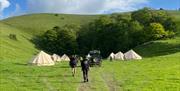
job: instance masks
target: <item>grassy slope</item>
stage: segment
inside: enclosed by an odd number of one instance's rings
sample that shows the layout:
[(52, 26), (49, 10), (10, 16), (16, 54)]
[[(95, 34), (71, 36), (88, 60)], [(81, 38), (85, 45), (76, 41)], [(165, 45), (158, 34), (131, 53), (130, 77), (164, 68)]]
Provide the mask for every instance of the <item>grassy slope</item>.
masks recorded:
[(14, 27), (21, 29), (26, 32), (35, 34), (40, 33), (44, 33), (41, 31), (46, 31), (53, 28), (55, 26), (62, 26), (68, 24), (75, 24), (79, 25), (80, 24), (84, 24), (92, 20), (97, 18), (99, 16), (87, 15), (72, 15), (60, 14), (57, 16), (54, 15), (56, 14), (34, 14), (32, 15), (25, 15), (23, 16), (10, 18), (2, 21), (2, 22)]
[[(69, 63), (59, 63), (54, 66), (50, 67), (38, 67), (26, 66), (27, 62), (36, 51), (37, 53), (37, 49), (35, 49), (33, 44), (28, 40), (32, 38), (32, 33), (29, 33), (36, 30), (43, 31), (61, 23), (53, 23), (52, 17), (49, 21), (48, 18), (42, 19), (46, 16), (55, 16), (47, 14), (47, 15), (39, 17), (35, 19), (29, 18), (30, 19), (23, 18), (21, 21), (20, 17), (10, 19), (2, 21), (4, 23), (0, 23), (0, 44), (1, 52), (0, 69), (0, 87), (1, 91), (41, 91), (39, 90), (47, 91), (52, 91), (56, 90), (65, 91), (101, 91), (159, 91), (178, 91), (180, 86), (180, 71), (179, 73), (180, 65), (179, 61), (180, 57), (180, 36), (172, 40), (162, 40), (153, 42), (145, 46), (144, 45), (138, 46), (135, 50), (140, 54), (148, 58), (145, 58), (141, 61), (117, 62), (103, 62), (103, 67), (99, 68), (92, 68), (90, 72), (90, 82), (86, 84), (81, 83), (82, 79), (80, 71), (80, 68), (78, 68), (78, 72), (75, 78), (71, 77), (71, 72), (67, 65)], [(19, 41), (13, 41), (8, 38), (9, 33), (13, 33), (17, 35)], [(176, 18), (176, 22), (180, 25), (179, 21), (180, 21), (179, 13), (175, 12), (171, 12)], [(44, 21), (43, 25), (35, 24), (35, 22), (41, 22)], [(26, 17), (37, 17), (38, 15), (28, 16)], [(29, 23), (25, 20), (32, 20)], [(39, 30), (39, 28), (43, 28), (45, 30)], [(44, 24), (47, 25), (49, 26), (44, 26)], [(71, 19), (67, 18), (71, 21)], [(37, 19), (42, 18), (39, 20)]]
[[(1, 26), (0, 33), (0, 45), (1, 53), (0, 51), (1, 55), (0, 58), (4, 60), (11, 59), (11, 60), (13, 59), (17, 59), (31, 57), (33, 53), (34, 54), (36, 50), (38, 49), (34, 48), (34, 44), (31, 43), (30, 40), (32, 36), (32, 35), (26, 33), (21, 31), (18, 29), (11, 27), (0, 22), (0, 28)], [(18, 40), (16, 41), (9, 38), (9, 34), (16, 34)]]
[[(57, 16), (54, 15), (56, 14), (33, 14), (31, 15), (27, 15), (15, 17), (7, 19), (0, 21), (0, 50), (1, 48), (0, 55), (1, 53), (0, 58), (5, 60), (10, 59), (22, 59), (26, 60), (30, 58), (31, 58), (31, 56), (37, 53), (37, 49), (35, 48), (33, 43), (30, 41), (34, 35), (38, 35), (43, 33), (49, 29), (50, 29), (55, 26), (62, 26), (66, 24), (75, 24), (79, 25), (83, 23), (84, 24), (98, 17), (99, 16), (92, 16), (94, 15), (89, 16), (77, 15), (70, 15), (60, 14)], [(8, 38), (9, 34), (16, 34), (17, 36), (18, 41), (15, 41)]]
[(154, 57), (158, 56), (167, 55), (174, 53), (180, 52), (180, 12), (174, 11), (169, 11), (168, 13), (172, 15), (173, 16), (176, 23), (177, 23), (177, 27), (178, 29), (176, 38), (172, 39), (164, 40), (155, 41), (147, 43), (143, 45), (141, 45), (135, 48), (135, 50), (139, 52), (142, 56), (147, 57), (151, 57), (155, 56)]

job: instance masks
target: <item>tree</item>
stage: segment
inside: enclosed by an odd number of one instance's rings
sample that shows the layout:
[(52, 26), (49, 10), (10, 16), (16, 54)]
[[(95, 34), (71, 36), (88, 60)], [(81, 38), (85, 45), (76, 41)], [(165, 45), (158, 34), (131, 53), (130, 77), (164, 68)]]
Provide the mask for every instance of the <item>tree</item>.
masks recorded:
[(68, 54), (73, 55), (71, 54), (76, 54), (77, 53), (77, 49), (78, 45), (77, 46), (76, 38), (77, 38), (75, 30), (70, 28), (66, 26), (64, 27), (62, 27), (57, 33), (58, 35), (57, 40), (56, 44), (57, 42), (57, 46), (56, 50), (58, 50), (58, 53), (61, 54), (65, 53)]
[[(120, 50), (127, 50), (128, 47), (125, 45), (129, 42), (128, 41), (124, 41), (125, 39), (128, 40), (127, 34), (126, 36), (125, 33), (126, 32), (128, 31), (128, 24), (130, 20), (130, 16), (126, 17), (126, 15), (114, 14), (112, 15), (114, 16), (104, 16), (97, 19), (86, 26), (84, 27), (80, 33), (80, 35), (78, 38), (78, 43), (81, 49), (81, 52), (87, 53), (88, 51), (96, 49), (101, 51), (103, 57), (104, 57), (108, 56), (110, 52), (114, 51), (116, 52)], [(113, 48), (112, 46), (113, 43)]]
[(91, 50), (100, 50), (102, 54), (103, 58), (108, 56), (110, 52), (115, 52), (122, 51), (124, 52), (141, 44), (148, 41), (162, 39), (167, 38), (171, 38), (174, 36), (177, 29), (176, 24), (173, 19), (166, 11), (162, 10), (155, 10), (148, 8), (144, 8), (137, 11), (131, 13), (121, 14), (115, 14), (104, 16), (102, 16), (95, 20), (87, 24), (80, 26), (78, 26), (73, 24), (60, 27), (57, 26), (50, 30), (46, 32), (40, 40), (42, 40), (40, 43), (42, 47), (40, 48), (43, 48), (48, 51), (62, 55), (63, 53), (70, 54), (78, 54), (85, 55)]
[(146, 41), (146, 39), (144, 35), (144, 26), (137, 21), (131, 21), (129, 24), (128, 31), (129, 29), (128, 34), (129, 32), (129, 38), (132, 39), (128, 41), (131, 41), (131, 47), (137, 46), (138, 45)]
[(167, 34), (164, 29), (163, 25), (162, 25), (159, 23), (151, 23), (150, 26), (149, 26), (147, 31), (146, 34), (147, 35), (149, 39), (154, 40), (160, 39), (166, 36)]
[(41, 36), (39, 36), (36, 40), (36, 45), (37, 43), (38, 47), (44, 49), (42, 50), (46, 50), (52, 52), (57, 53), (56, 49), (55, 51), (56, 47), (53, 45), (56, 45), (55, 41), (57, 40), (57, 31), (59, 28), (60, 27), (56, 26), (52, 29), (47, 31)]
[(177, 27), (176, 23), (175, 23), (173, 18), (169, 17), (163, 22), (164, 27), (166, 31), (175, 32), (173, 33), (177, 32), (176, 29), (177, 31)]
[(56, 53), (61, 55), (65, 53), (70, 55), (73, 54), (77, 53), (78, 49), (77, 50), (78, 46), (76, 41), (77, 37), (77, 36), (76, 32), (78, 27), (74, 25), (66, 25), (62, 27), (55, 26), (53, 29), (49, 30), (41, 36), (40, 41), (40, 47), (44, 50), (48, 51), (52, 53)]
[(132, 15), (131, 15), (133, 20), (136, 20), (142, 24), (146, 26), (150, 25), (148, 24), (151, 23), (153, 17), (152, 12), (150, 8), (145, 7), (145, 8), (139, 10), (132, 13)]
[(164, 11), (153, 10), (149, 8), (146, 8), (142, 9), (132, 13), (132, 19), (130, 14), (113, 14), (109, 16), (104, 16), (99, 18), (87, 25), (79, 32), (78, 43), (80, 49), (83, 54), (87, 54), (89, 52), (88, 51), (96, 49), (100, 50), (103, 56), (104, 57), (109, 56), (107, 55), (111, 52), (126, 51), (145, 42), (152, 41), (150, 40), (155, 40), (165, 38), (172, 37), (174, 33), (173, 33), (172, 29), (177, 30), (174, 28), (175, 24), (172, 20), (168, 20), (169, 15)]
[(158, 9), (161, 10), (165, 10), (162, 8)]
[[(177, 27), (173, 19), (167, 12), (168, 11), (160, 10), (155, 10), (148, 8), (144, 8), (142, 9), (141, 9), (132, 13), (132, 20), (140, 22), (141, 24), (145, 26), (145, 28), (149, 26), (150, 24), (156, 22), (154, 23), (159, 23), (163, 26), (165, 31), (167, 31), (171, 32), (170, 35), (174, 34), (176, 34), (172, 32), (176, 32), (177, 28)], [(165, 36), (167, 37), (169, 33)]]

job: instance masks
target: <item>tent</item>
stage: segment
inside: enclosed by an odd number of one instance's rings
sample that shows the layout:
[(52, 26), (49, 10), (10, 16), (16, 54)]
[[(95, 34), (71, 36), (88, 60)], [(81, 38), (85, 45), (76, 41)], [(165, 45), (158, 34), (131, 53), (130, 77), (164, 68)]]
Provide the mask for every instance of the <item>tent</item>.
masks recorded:
[(132, 50), (129, 51), (124, 54), (125, 59), (128, 60), (137, 59), (141, 59), (143, 58), (134, 51)]
[(61, 57), (62, 62), (63, 61), (70, 61), (69, 57), (65, 54)]
[(30, 64), (40, 66), (48, 66), (55, 65), (54, 61), (51, 59), (51, 56), (43, 51), (41, 51), (38, 55), (34, 57), (32, 61), (30, 61)]
[(61, 57), (59, 55), (55, 54), (53, 54), (52, 57), (53, 61), (57, 62), (61, 61)]
[(115, 59), (115, 54), (113, 52), (109, 55), (108, 59), (113, 60)]
[(124, 55), (121, 51), (115, 54), (115, 59), (118, 60), (124, 60)]

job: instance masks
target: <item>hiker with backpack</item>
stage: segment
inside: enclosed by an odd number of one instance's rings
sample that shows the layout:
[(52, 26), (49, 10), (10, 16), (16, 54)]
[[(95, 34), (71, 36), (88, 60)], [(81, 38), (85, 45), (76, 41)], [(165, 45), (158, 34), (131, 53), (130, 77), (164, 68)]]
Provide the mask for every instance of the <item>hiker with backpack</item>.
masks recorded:
[(84, 82), (88, 82), (89, 81), (88, 77), (89, 65), (90, 67), (89, 62), (90, 61), (86, 58), (83, 58), (82, 62), (81, 60), (81, 65), (83, 74)]
[(72, 69), (72, 76), (74, 77), (76, 73), (77, 60), (76, 59), (73, 55), (71, 58), (70, 56), (70, 60), (69, 64)]

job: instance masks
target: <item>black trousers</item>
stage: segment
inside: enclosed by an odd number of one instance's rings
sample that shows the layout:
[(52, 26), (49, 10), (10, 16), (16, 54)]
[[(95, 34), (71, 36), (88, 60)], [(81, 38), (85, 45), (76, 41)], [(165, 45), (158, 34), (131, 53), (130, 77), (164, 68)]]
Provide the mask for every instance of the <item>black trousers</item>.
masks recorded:
[(82, 72), (83, 70), (83, 75), (84, 81), (88, 81), (88, 69), (83, 69)]

